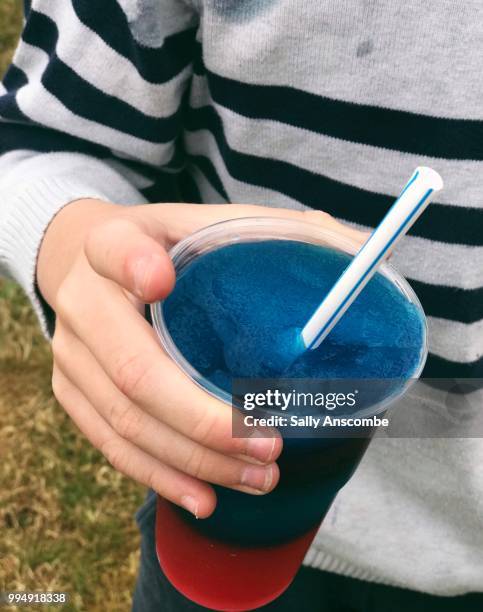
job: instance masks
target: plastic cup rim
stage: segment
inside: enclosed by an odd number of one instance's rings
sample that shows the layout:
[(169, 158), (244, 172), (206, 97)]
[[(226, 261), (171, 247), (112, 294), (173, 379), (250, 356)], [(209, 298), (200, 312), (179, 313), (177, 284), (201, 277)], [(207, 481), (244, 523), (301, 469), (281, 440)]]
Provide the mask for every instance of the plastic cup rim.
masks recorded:
[[(184, 253), (196, 245), (218, 236), (228, 236), (229, 229), (245, 231), (271, 228), (275, 235), (260, 239), (293, 240), (310, 244), (324, 244), (324, 243), (287, 237), (281, 233), (276, 234), (274, 228), (289, 228), (309, 231), (314, 238), (318, 235), (322, 238), (334, 240), (335, 243), (325, 245), (353, 256), (357, 253), (361, 245), (356, 240), (332, 230), (307, 221), (268, 216), (262, 217), (257, 216), (225, 220), (216, 222), (196, 231), (182, 239), (168, 251), (177, 272), (177, 264)], [(424, 368), (428, 353), (428, 327), (423, 308), (417, 295), (404, 277), (386, 260), (378, 269), (378, 273), (383, 274), (418, 310), (422, 314), (423, 328), (423, 342), (418, 367), (398, 394), (387, 399), (356, 415), (355, 418), (362, 418), (382, 412), (386, 407), (404, 394), (420, 376)], [(154, 327), (163, 348), (180, 369), (199, 387), (217, 399), (232, 406), (232, 396), (218, 387), (207, 379), (186, 360), (175, 344), (167, 328), (162, 311), (162, 300), (149, 305)], [(239, 242), (253, 242), (254, 238), (242, 241), (238, 235), (237, 239), (217, 245), (195, 256), (195, 259), (208, 252)], [(268, 409), (264, 410), (267, 414), (276, 413)]]

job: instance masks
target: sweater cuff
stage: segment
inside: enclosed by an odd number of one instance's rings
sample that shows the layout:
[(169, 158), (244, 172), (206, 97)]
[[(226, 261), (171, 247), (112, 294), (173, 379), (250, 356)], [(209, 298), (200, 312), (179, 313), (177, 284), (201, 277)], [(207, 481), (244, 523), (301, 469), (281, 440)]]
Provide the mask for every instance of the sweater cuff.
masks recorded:
[[(7, 194), (2, 190), (2, 199), (8, 202), (9, 214), (3, 221), (0, 236), (0, 269), (6, 268), (8, 275), (21, 285), (31, 302), (38, 317), (43, 334), (49, 341), (53, 335), (54, 315), (38, 291), (36, 281), (36, 265), (40, 245), (47, 228), (54, 217), (64, 206), (78, 199), (94, 198), (113, 202), (112, 196), (116, 193), (116, 185), (112, 185), (112, 175), (108, 189), (65, 178), (57, 178), (41, 179), (25, 185), (20, 189), (12, 190)], [(120, 176), (118, 188), (122, 191), (126, 191), (125, 181)], [(138, 203), (144, 199), (139, 195)]]

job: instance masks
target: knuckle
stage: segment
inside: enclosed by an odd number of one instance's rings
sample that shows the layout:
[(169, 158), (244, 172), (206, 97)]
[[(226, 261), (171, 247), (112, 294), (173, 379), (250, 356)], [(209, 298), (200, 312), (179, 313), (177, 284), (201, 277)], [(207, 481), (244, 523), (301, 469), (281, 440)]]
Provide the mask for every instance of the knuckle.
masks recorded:
[(146, 473), (145, 482), (146, 486), (158, 493), (162, 493), (163, 488), (164, 490), (162, 479), (160, 482), (160, 473), (158, 469), (151, 469)]
[[(149, 231), (149, 225), (151, 222), (151, 217), (148, 221), (144, 215), (140, 214), (142, 207), (137, 206), (133, 208), (127, 206), (121, 211), (116, 219), (121, 227), (138, 231), (140, 229), (147, 232)], [(144, 208), (144, 212), (151, 210), (148, 204), (149, 208)]]
[(184, 467), (184, 471), (189, 474), (196, 478), (200, 478), (202, 476), (205, 457), (206, 453), (202, 448), (198, 448), (194, 447), (187, 455)]
[(121, 437), (132, 441), (136, 440), (139, 436), (142, 430), (142, 425), (143, 417), (142, 412), (129, 402), (125, 402), (120, 405), (117, 403), (113, 405), (110, 411), (110, 421), (113, 428)]
[(58, 365), (62, 366), (65, 362), (65, 357), (68, 353), (66, 345), (65, 335), (59, 331), (55, 331), (51, 344), (51, 349), (54, 360)]
[(124, 225), (124, 220), (118, 215), (105, 219), (96, 222), (89, 228), (84, 237), (84, 245), (86, 252), (90, 252), (95, 251), (100, 244), (102, 244), (105, 239), (106, 234), (110, 234), (114, 230), (116, 230)]
[(142, 389), (148, 386), (151, 373), (152, 366), (149, 360), (143, 355), (139, 354), (131, 354), (123, 355), (118, 359), (113, 371), (113, 380), (118, 389), (126, 396), (132, 398), (139, 397), (142, 393)]
[(112, 438), (110, 438), (101, 444), (100, 449), (99, 449), (111, 466), (116, 470), (125, 474), (126, 462), (126, 452), (119, 440)]
[(106, 240), (106, 237), (115, 236), (124, 236), (138, 228), (134, 218), (119, 214), (115, 216), (101, 221), (95, 224), (89, 229), (84, 238), (84, 252), (88, 259), (91, 263), (97, 259), (96, 254), (102, 253), (102, 258), (109, 264), (119, 259), (120, 250), (118, 241)]
[(61, 353), (62, 347), (62, 340), (60, 337), (60, 333), (57, 331), (55, 331), (51, 343), (51, 350), (54, 357), (55, 359)]
[(70, 292), (67, 284), (65, 280), (60, 286), (57, 292), (55, 300), (55, 307), (56, 313), (60, 318), (67, 319), (71, 313), (72, 307), (72, 301)]
[(97, 221), (89, 228), (84, 237), (83, 244), (84, 253), (90, 262), (97, 252), (102, 246), (105, 241), (105, 237), (110, 233), (112, 227), (113, 219)]
[(60, 405), (64, 407), (69, 401), (69, 384), (66, 380), (61, 374), (57, 367), (54, 364), (51, 380), (51, 386), (53, 395)]
[(84, 254), (92, 267), (94, 261), (97, 253), (103, 245), (105, 241), (105, 236), (109, 235), (111, 220), (107, 221), (104, 220), (93, 225), (87, 232), (84, 238), (83, 246)]
[(99, 240), (99, 233), (102, 233), (103, 229), (107, 222), (103, 221), (103, 222), (93, 224), (86, 232), (83, 241), (84, 246), (84, 250), (88, 256), (92, 251), (94, 251)]
[(215, 411), (207, 413), (203, 413), (194, 421), (192, 432), (194, 439), (203, 445), (209, 445), (209, 443), (213, 441), (221, 425), (221, 418)]
[(328, 213), (324, 211), (314, 210), (306, 210), (302, 213), (308, 221), (315, 223), (323, 223), (332, 222), (334, 218)]
[(51, 381), (52, 391), (55, 398), (61, 403), (64, 395), (65, 387), (61, 380), (56, 368), (54, 368)]

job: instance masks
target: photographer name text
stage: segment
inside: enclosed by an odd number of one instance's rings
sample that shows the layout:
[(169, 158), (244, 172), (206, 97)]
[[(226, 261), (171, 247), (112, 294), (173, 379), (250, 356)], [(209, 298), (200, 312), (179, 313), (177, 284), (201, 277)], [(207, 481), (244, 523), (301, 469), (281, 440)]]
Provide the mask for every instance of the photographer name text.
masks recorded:
[(311, 415), (299, 416), (294, 415), (290, 416), (274, 415), (262, 417), (256, 417), (252, 415), (246, 415), (244, 418), (244, 424), (248, 427), (275, 427), (279, 428), (296, 427), (310, 428), (333, 427), (389, 427), (389, 420), (386, 418), (379, 418), (378, 416), (362, 417), (336, 417), (328, 415), (324, 417), (316, 417)]

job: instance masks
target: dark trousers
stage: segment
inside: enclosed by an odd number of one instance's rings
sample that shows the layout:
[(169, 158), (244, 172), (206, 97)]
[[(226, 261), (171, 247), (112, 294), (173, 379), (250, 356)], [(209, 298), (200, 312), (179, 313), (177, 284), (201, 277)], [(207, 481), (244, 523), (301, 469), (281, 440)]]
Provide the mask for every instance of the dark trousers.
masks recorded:
[[(291, 585), (280, 598), (258, 610), (265, 612), (469, 612), (483, 612), (483, 594), (473, 594), (450, 598), (438, 597), (362, 581), (310, 568), (302, 567)], [(150, 491), (143, 505), (135, 515), (142, 536), (140, 568), (133, 601), (132, 612), (187, 612), (202, 611), (207, 609), (188, 600), (173, 587), (162, 573), (155, 553), (155, 494)]]

